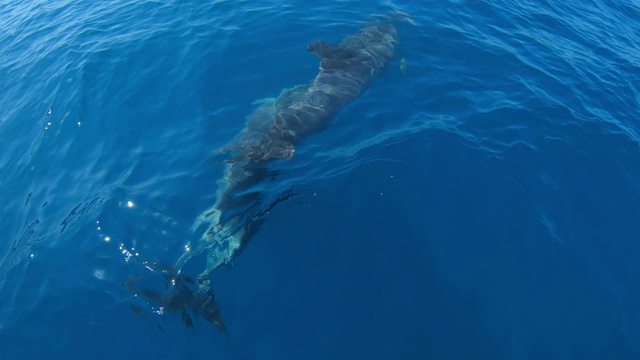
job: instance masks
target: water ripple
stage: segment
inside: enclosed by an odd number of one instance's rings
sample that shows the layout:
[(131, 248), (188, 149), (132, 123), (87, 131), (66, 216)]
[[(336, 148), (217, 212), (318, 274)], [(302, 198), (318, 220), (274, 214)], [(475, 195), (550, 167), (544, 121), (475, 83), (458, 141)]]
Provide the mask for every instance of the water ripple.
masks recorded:
[[(254, 1), (107, 1), (97, 3), (30, 1), (0, 3), (0, 181), (3, 215), (0, 225), (5, 241), (0, 242), (0, 291), (9, 304), (0, 309), (0, 333), (12, 332), (33, 314), (42, 314), (49, 303), (58, 304), (67, 290), (104, 295), (105, 308), (114, 307), (124, 298), (120, 282), (132, 271), (123, 261), (118, 245), (137, 248), (147, 256), (173, 263), (177, 252), (196, 235), (188, 230), (195, 217), (215, 201), (215, 181), (223, 172), (210, 153), (230, 140), (242, 128), (255, 100), (277, 96), (281, 89), (308, 82), (317, 72), (318, 60), (304, 49), (306, 43), (319, 39), (338, 41), (370, 16), (396, 10), (409, 14), (411, 21), (403, 22), (400, 31), (410, 76), (403, 80), (396, 62), (358, 99), (335, 118), (331, 128), (300, 145), (293, 160), (272, 163), (274, 179), (254, 187), (274, 200), (293, 189), (331, 182), (373, 164), (406, 165), (419, 170), (430, 165), (414, 159), (447, 141), (450, 148), (470, 150), (488, 164), (500, 163), (499, 176), (520, 193), (541, 239), (575, 252), (601, 273), (597, 279), (613, 291), (628, 337), (640, 334), (633, 321), (634, 291), (624, 287), (640, 274), (631, 250), (614, 261), (602, 254), (612, 250), (603, 243), (588, 244), (583, 229), (594, 226), (609, 245), (625, 249), (624, 240), (634, 233), (625, 221), (637, 208), (640, 174), (635, 170), (640, 139), (638, 117), (640, 105), (640, 8), (636, 2), (508, 1), (450, 1), (418, 6), (388, 0), (367, 5), (357, 1), (310, 2)], [(74, 315), (70, 305), (55, 305), (46, 319), (52, 320)], [(46, 344), (63, 347), (73, 335), (64, 332)], [(626, 197), (613, 193), (605, 178), (615, 178)], [(29, 349), (9, 354), (27, 357)]]

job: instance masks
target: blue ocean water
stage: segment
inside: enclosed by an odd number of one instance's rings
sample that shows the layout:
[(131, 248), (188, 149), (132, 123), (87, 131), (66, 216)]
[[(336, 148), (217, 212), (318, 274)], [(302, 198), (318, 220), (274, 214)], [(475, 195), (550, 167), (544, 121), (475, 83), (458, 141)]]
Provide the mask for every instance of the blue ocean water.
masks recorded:
[[(636, 1), (448, 1), (444, 2), (272, 1), (112, 1), (96, 2), (4, 2), (0, 4), (0, 340), (0, 359), (202, 359), (640, 359), (640, 140), (638, 119), (640, 100), (640, 4)], [(233, 265), (215, 272), (212, 284), (230, 335), (226, 344), (215, 327), (194, 315), (195, 328), (187, 328), (178, 314), (162, 314), (124, 289), (126, 278), (149, 273), (135, 257), (174, 265), (188, 242), (202, 235), (191, 228), (196, 217), (212, 205), (223, 167), (212, 152), (234, 138), (259, 100), (277, 96), (283, 89), (308, 82), (318, 73), (318, 61), (304, 46), (317, 39), (339, 42), (377, 14), (404, 14), (398, 25), (409, 76), (403, 79), (397, 60), (360, 97), (341, 111), (328, 129), (305, 140), (291, 161), (275, 161), (271, 166), (280, 175), (258, 185), (264, 193), (295, 195), (269, 212), (262, 227)], [(183, 271), (198, 274), (197, 261)]]

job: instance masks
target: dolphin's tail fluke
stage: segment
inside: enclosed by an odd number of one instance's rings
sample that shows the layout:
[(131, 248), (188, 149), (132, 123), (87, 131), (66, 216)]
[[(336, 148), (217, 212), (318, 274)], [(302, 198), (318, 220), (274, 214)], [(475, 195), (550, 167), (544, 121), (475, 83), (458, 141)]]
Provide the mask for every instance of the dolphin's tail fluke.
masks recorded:
[(220, 331), (226, 343), (228, 340), (228, 334), (226, 326), (222, 319), (220, 309), (216, 303), (209, 279), (199, 280), (199, 289), (192, 305), (194, 312), (200, 314)]
[[(136, 287), (138, 281), (142, 278), (129, 278), (124, 284), (125, 288), (130, 292), (155, 306), (160, 307), (174, 313), (182, 313), (182, 319), (187, 327), (193, 327), (193, 321), (187, 313), (189, 309), (193, 314), (199, 315), (204, 318), (218, 329), (221, 333), (226, 343), (228, 340), (228, 334), (226, 326), (223, 321), (220, 309), (217, 304), (208, 278), (199, 280), (198, 284), (190, 278), (181, 274), (173, 268), (167, 268), (158, 266), (148, 262), (145, 266), (153, 272), (160, 274), (165, 278), (167, 288), (166, 292), (159, 292), (155, 290)], [(136, 307), (131, 308), (136, 312)]]

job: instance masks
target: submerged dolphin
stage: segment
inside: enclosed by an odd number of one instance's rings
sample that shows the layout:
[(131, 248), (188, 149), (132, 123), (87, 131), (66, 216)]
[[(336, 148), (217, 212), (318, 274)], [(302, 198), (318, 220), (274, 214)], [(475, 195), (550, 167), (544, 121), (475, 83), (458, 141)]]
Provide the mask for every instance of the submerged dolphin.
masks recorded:
[[(185, 288), (187, 300), (180, 303), (190, 307), (192, 302), (203, 301), (197, 298), (211, 293), (209, 275), (220, 266), (229, 263), (247, 244), (262, 224), (264, 215), (280, 201), (285, 200), (288, 196), (265, 203), (265, 195), (250, 188), (269, 177), (268, 162), (277, 159), (291, 159), (295, 153), (295, 146), (309, 136), (326, 128), (332, 119), (341, 109), (359, 96), (371, 82), (395, 57), (399, 43), (396, 24), (387, 20), (376, 20), (366, 24), (356, 33), (346, 38), (337, 45), (318, 40), (307, 45), (307, 50), (312, 52), (320, 59), (320, 72), (310, 83), (283, 90), (277, 98), (263, 101), (247, 119), (245, 127), (230, 144), (215, 153), (232, 153), (231, 157), (226, 160), (225, 174), (218, 182), (217, 202), (202, 214), (194, 224), (195, 230), (204, 225), (207, 229), (199, 240), (187, 246), (187, 250), (175, 267), (180, 268), (188, 261), (201, 254), (206, 255), (206, 265), (198, 279), (199, 292), (192, 292)], [(152, 293), (154, 300), (172, 303), (172, 297), (184, 296), (179, 289), (169, 296)], [(226, 329), (222, 323), (217, 307), (212, 307), (215, 311), (215, 323), (226, 337)]]

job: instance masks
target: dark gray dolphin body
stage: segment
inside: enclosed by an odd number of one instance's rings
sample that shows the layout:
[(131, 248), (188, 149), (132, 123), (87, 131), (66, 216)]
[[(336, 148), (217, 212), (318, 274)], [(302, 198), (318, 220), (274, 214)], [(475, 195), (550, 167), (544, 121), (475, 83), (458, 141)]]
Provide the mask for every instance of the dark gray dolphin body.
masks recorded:
[(245, 161), (262, 161), (274, 159), (292, 159), (297, 144), (310, 135), (322, 130), (328, 126), (331, 120), (341, 109), (359, 96), (370, 83), (374, 76), (384, 69), (394, 58), (399, 40), (396, 27), (393, 23), (386, 21), (375, 21), (367, 25), (355, 34), (344, 39), (340, 44), (336, 45), (323, 41), (316, 41), (307, 45), (307, 50), (313, 52), (320, 60), (320, 72), (311, 83), (284, 90), (276, 100), (271, 109), (263, 109), (254, 121), (248, 121), (246, 127), (232, 143), (223, 149), (231, 151), (236, 155), (228, 162)]
[[(341, 109), (359, 96), (379, 73), (394, 59), (399, 41), (396, 25), (390, 21), (377, 20), (366, 24), (356, 33), (346, 38), (339, 45), (317, 40), (307, 45), (307, 50), (313, 52), (320, 60), (320, 72), (310, 83), (283, 90), (277, 98), (263, 101), (248, 118), (244, 128), (229, 145), (216, 152), (221, 153), (231, 153), (232, 157), (226, 160), (225, 174), (218, 182), (217, 202), (200, 216), (194, 224), (194, 229), (206, 227), (205, 234), (194, 243), (186, 246), (187, 250), (176, 266), (179, 270), (187, 261), (201, 254), (206, 255), (206, 266), (198, 279), (199, 291), (177, 288), (170, 294), (144, 293), (146, 297), (157, 301), (191, 308), (197, 313), (210, 317), (210, 321), (220, 328), (226, 339), (226, 329), (221, 321), (219, 310), (207, 297), (211, 292), (209, 276), (215, 269), (230, 262), (243, 249), (259, 228), (265, 214), (279, 202), (286, 199), (286, 195), (281, 198), (269, 200), (267, 196), (252, 188), (269, 177), (268, 162), (277, 159), (291, 159), (295, 152), (295, 146), (309, 136), (326, 128), (332, 119)], [(209, 306), (201, 307), (200, 302)]]

